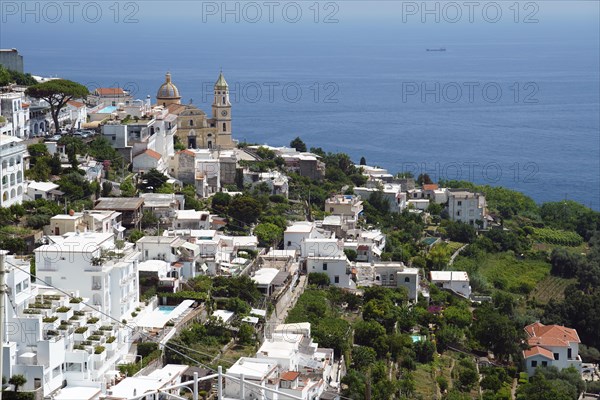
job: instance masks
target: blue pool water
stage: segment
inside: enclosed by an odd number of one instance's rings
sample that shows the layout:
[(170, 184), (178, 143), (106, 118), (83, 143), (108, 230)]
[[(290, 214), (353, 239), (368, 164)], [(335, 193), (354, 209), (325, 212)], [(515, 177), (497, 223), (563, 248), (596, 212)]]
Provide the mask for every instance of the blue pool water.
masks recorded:
[(110, 113), (114, 112), (117, 108), (116, 106), (107, 106), (100, 110), (99, 113)]
[(157, 311), (163, 314), (167, 315), (171, 313), (174, 309), (176, 307), (172, 306), (158, 306)]
[(413, 343), (422, 341), (422, 336), (418, 335), (413, 335), (411, 336)]

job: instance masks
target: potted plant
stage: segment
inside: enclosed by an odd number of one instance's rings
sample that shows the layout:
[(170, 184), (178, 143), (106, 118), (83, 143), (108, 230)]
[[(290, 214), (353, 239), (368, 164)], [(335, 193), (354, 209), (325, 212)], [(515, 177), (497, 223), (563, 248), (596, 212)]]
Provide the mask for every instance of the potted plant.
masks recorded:
[(73, 315), (73, 311), (71, 307), (62, 306), (62, 307), (57, 308), (56, 311), (57, 312), (60, 319), (63, 320), (69, 320)]
[(74, 339), (78, 341), (82, 341), (87, 339), (90, 335), (90, 331), (87, 326), (82, 326), (74, 330), (75, 335)]

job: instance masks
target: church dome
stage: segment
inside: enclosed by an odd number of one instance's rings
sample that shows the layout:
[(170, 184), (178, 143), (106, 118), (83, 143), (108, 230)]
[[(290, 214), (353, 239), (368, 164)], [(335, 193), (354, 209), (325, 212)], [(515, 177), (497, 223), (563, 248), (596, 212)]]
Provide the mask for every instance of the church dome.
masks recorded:
[(171, 81), (171, 75), (167, 71), (165, 83), (162, 84), (158, 91), (157, 96), (157, 100), (166, 99), (180, 99), (181, 97), (177, 88)]

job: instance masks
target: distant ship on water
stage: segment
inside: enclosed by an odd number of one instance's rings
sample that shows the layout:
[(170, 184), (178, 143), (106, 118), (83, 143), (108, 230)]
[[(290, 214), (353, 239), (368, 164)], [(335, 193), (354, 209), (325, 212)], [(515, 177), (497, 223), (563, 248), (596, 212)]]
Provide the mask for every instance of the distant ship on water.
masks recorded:
[(426, 51), (429, 52), (445, 52), (446, 50), (447, 49), (443, 47), (441, 48), (427, 48)]

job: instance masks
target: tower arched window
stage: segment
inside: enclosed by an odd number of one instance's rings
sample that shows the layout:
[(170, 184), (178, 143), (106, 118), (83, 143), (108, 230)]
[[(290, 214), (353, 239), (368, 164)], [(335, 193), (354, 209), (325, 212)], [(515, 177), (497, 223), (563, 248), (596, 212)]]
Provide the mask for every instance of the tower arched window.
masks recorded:
[(223, 123), (223, 131), (225, 132), (227, 130), (226, 127), (226, 123)]
[(189, 124), (190, 126), (194, 126), (194, 122), (193, 119), (190, 119)]

